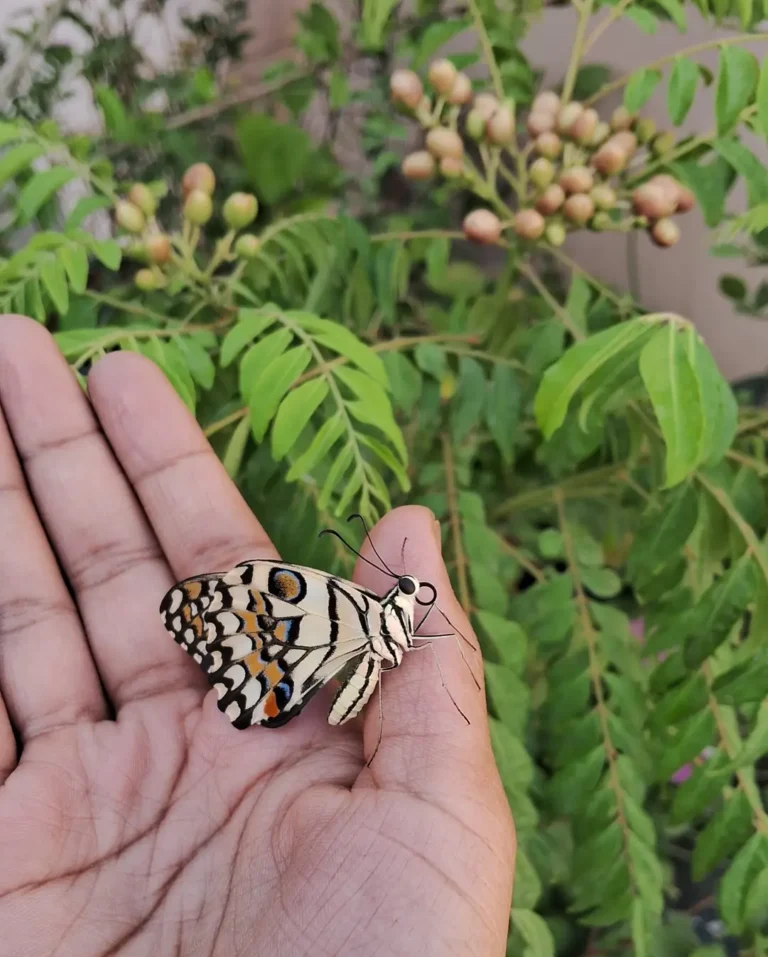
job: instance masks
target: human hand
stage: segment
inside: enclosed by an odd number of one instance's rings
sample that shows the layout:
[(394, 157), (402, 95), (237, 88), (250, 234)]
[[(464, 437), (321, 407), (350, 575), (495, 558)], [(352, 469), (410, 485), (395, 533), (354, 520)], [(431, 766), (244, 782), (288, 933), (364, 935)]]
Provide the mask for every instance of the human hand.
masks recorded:
[[(472, 723), (467, 727), (442, 687), (432, 654), (407, 654), (401, 668), (383, 676), (383, 740), (371, 768), (365, 766), (380, 733), (375, 697), (363, 720), (334, 729), (327, 724), (329, 694), (318, 694), (299, 717), (280, 729), (235, 730), (218, 710), (200, 671), (164, 631), (157, 610), (171, 584), (189, 575), (229, 569), (242, 560), (275, 556), (275, 550), (160, 370), (136, 354), (112, 354), (99, 361), (89, 376), (90, 406), (47, 332), (31, 320), (5, 316), (0, 319), (0, 832), (0, 954), (15, 957), (217, 955), (383, 957), (499, 957), (505, 950), (514, 855), (512, 822), (489, 744), (485, 705), (452, 640), (436, 647), (449, 688)], [(437, 526), (428, 510), (413, 506), (393, 510), (371, 533), (385, 561), (398, 568), (405, 536), (407, 572), (436, 584), (439, 605), (467, 636), (472, 632), (451, 591), (436, 539)], [(389, 581), (360, 562), (354, 579), (382, 594)], [(479, 656), (468, 653), (475, 672), (482, 671)]]

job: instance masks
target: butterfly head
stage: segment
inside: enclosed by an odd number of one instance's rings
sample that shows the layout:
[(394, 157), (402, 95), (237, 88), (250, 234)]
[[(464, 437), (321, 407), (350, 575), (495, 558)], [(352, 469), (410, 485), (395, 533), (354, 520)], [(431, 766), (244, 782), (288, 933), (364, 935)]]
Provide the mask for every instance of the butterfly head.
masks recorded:
[(399, 595), (414, 599), (420, 587), (420, 584), (418, 580), (412, 576), (405, 575), (400, 577), (397, 584)]

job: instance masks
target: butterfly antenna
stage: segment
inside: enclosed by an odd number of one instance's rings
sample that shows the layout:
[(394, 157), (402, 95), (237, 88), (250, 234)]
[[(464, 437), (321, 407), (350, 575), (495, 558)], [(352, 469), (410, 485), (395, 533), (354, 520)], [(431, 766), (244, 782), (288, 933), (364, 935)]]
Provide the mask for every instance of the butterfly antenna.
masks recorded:
[(382, 742), (383, 732), (383, 719), (384, 721), (381, 677), (380, 675), (378, 686), (379, 716), (379, 732), (377, 742), (374, 751), (370, 758), (366, 763), (366, 767), (370, 768)]
[(378, 571), (388, 575), (393, 578), (397, 579), (400, 577), (391, 572), (387, 567), (381, 568), (364, 556), (348, 542), (343, 537), (339, 532), (333, 529), (324, 529), (319, 532), (318, 537), (328, 534), (337, 538), (353, 553), (359, 558)]
[(346, 521), (351, 521), (354, 519), (359, 519), (365, 532), (365, 536), (368, 540), (374, 553), (384, 567), (393, 578), (400, 578), (389, 567), (376, 548), (364, 518), (360, 513), (353, 513)]
[(438, 656), (435, 650), (434, 646), (430, 645), (440, 677), (441, 682), (452, 703), (461, 716), (463, 717), (467, 725), (471, 724), (469, 719), (460, 707), (454, 698), (446, 682)]

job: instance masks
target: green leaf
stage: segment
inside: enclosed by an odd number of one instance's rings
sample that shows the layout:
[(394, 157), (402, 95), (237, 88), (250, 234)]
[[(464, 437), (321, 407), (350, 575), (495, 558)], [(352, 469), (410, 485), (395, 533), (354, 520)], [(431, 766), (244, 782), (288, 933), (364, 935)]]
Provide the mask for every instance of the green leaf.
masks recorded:
[(308, 330), (319, 343), (347, 358), (383, 387), (389, 386), (386, 370), (379, 356), (352, 332), (338, 323), (303, 312), (287, 312), (286, 317), (296, 321), (304, 328)]
[(365, 424), (375, 426), (388, 438), (400, 455), (403, 463), (407, 463), (407, 452), (401, 430), (394, 420), (390, 401), (383, 387), (358, 370), (347, 366), (343, 366), (334, 370), (336, 375), (361, 401), (348, 402), (348, 409), (354, 417)]
[(25, 135), (26, 131), (21, 125), (11, 122), (0, 122), (0, 146), (20, 139)]
[(109, 208), (113, 205), (110, 198), (103, 196), (86, 196), (79, 199), (65, 221), (64, 230), (66, 232), (73, 230), (80, 226), (87, 217), (96, 211)]
[(253, 394), (254, 385), (261, 377), (265, 368), (277, 357), (286, 351), (294, 338), (290, 330), (280, 327), (262, 338), (248, 349), (241, 360), (239, 370), (239, 383), (240, 393), (248, 402)]
[(695, 669), (721, 645), (741, 618), (748, 605), (754, 598), (757, 586), (757, 571), (750, 555), (746, 555), (706, 591), (695, 610), (694, 632), (689, 636), (684, 648), (684, 660), (689, 669)]
[(328, 382), (323, 378), (316, 378), (302, 384), (288, 393), (279, 406), (272, 432), (272, 451), (274, 459), (279, 461), (290, 451), (314, 413), (329, 393)]
[(572, 398), (602, 366), (617, 357), (639, 339), (650, 336), (655, 331), (651, 325), (643, 320), (637, 319), (604, 330), (573, 346), (552, 366), (545, 372), (535, 398), (534, 409), (537, 421), (545, 437), (550, 438), (564, 420)]
[(429, 61), (438, 50), (456, 36), (468, 29), (467, 21), (458, 17), (452, 17), (432, 23), (424, 29), (420, 36), (420, 41), (412, 67), (417, 70)]
[(509, 731), (522, 736), (527, 721), (529, 694), (521, 680), (509, 669), (502, 665), (486, 661), (484, 665), (486, 681), (486, 691), (492, 711)]
[(582, 569), (582, 579), (585, 586), (593, 595), (604, 599), (616, 597), (622, 591), (623, 585), (621, 578), (612, 569), (587, 567)]
[(16, 205), (19, 225), (25, 225), (31, 221), (45, 203), (53, 197), (61, 187), (75, 178), (76, 174), (72, 169), (64, 166), (56, 166), (47, 170), (34, 173), (20, 192)]
[(344, 420), (340, 411), (323, 423), (306, 451), (294, 461), (286, 476), (287, 481), (294, 481), (302, 476), (310, 474), (317, 464), (326, 458), (335, 444), (345, 431)]
[(582, 276), (574, 272), (564, 307), (576, 327), (582, 332), (587, 332), (587, 310), (592, 297), (591, 287)]
[(258, 371), (251, 385), (249, 406), (252, 432), (256, 441), (261, 441), (283, 397), (294, 382), (305, 370), (311, 360), (311, 353), (307, 346), (302, 345), (290, 349), (274, 358)]
[(229, 366), (246, 345), (259, 336), (265, 329), (276, 321), (276, 315), (257, 309), (243, 308), (238, 312), (238, 321), (227, 333), (222, 341), (219, 360), (222, 368)]
[(66, 272), (62, 263), (55, 259), (45, 259), (40, 266), (40, 276), (43, 284), (52, 301), (54, 306), (60, 315), (66, 314), (69, 307), (69, 295)]
[[(740, 849), (729, 866), (720, 883), (718, 895), (718, 903), (720, 914), (732, 933), (739, 934), (743, 932), (748, 892), (754, 880), (768, 865), (768, 838), (756, 832)], [(763, 900), (768, 900), (768, 887), (766, 887), (766, 896)]]
[(230, 478), (234, 479), (239, 472), (242, 460), (250, 431), (250, 422), (248, 416), (243, 416), (238, 423), (227, 445), (222, 461), (225, 469)]
[(319, 498), (318, 499), (318, 508), (323, 509), (327, 507), (334, 492), (336, 491), (349, 467), (353, 463), (354, 455), (354, 451), (351, 444), (347, 444), (341, 450), (334, 459), (326, 477), (326, 480)]
[(548, 793), (556, 813), (563, 815), (569, 815), (577, 812), (591, 800), (592, 794), (599, 784), (605, 765), (606, 758), (603, 743), (578, 761), (568, 765), (555, 773), (548, 783)]
[(729, 191), (736, 179), (736, 172), (731, 165), (718, 155), (713, 162), (702, 163), (697, 160), (685, 162), (677, 162), (669, 164), (672, 172), (693, 191), (702, 211), (706, 224), (710, 227), (716, 226), (722, 221), (725, 211), (725, 202)]
[(197, 337), (193, 335), (175, 337), (174, 342), (186, 360), (190, 372), (195, 381), (204, 389), (208, 390), (212, 387), (215, 379), (216, 369), (213, 361), (207, 351)]
[(651, 718), (651, 726), (656, 729), (661, 729), (669, 725), (676, 724), (685, 718), (702, 710), (706, 706), (708, 699), (708, 687), (701, 674), (695, 673), (680, 686), (674, 688), (666, 694), (657, 705)]
[(755, 877), (750, 886), (744, 906), (744, 923), (755, 932), (764, 929), (768, 914), (768, 866)]
[(518, 674), (522, 674), (526, 658), (527, 644), (527, 637), (524, 631), (518, 623), (486, 611), (478, 611), (475, 616), (490, 645), (495, 652), (501, 664), (509, 668)]
[(87, 289), (89, 266), (87, 253), (82, 246), (72, 244), (58, 248), (56, 255), (63, 265), (70, 284), (74, 293), (81, 294)]
[(559, 643), (569, 634), (573, 623), (572, 580), (569, 575), (557, 575), (553, 579), (537, 584), (514, 596), (510, 603), (510, 617), (519, 622), (529, 635), (530, 640), (538, 644), (551, 646)]
[(721, 808), (715, 813), (699, 836), (692, 856), (692, 876), (695, 881), (699, 881), (723, 860), (740, 848), (751, 835), (753, 829), (751, 808), (748, 799), (741, 789), (732, 792)]
[(748, 202), (750, 206), (756, 206), (768, 200), (768, 171), (764, 163), (757, 158), (750, 150), (737, 140), (732, 138), (714, 140), (712, 146), (736, 171), (746, 182), (748, 194)]
[(678, 28), (681, 33), (687, 32), (687, 25), (683, 5), (677, 0), (652, 0), (655, 4), (663, 9), (668, 15), (670, 19)]
[(674, 323), (668, 323), (653, 336), (643, 349), (639, 362), (641, 375), (648, 393), (666, 444), (666, 470), (665, 487), (673, 486), (684, 480), (698, 465), (702, 431), (704, 427), (697, 380), (686, 354), (684, 338), (680, 335)]
[(420, 343), (416, 348), (414, 352), (414, 357), (417, 364), (422, 371), (431, 375), (436, 379), (440, 380), (446, 368), (446, 357), (444, 352), (438, 345), (431, 343)]
[(699, 75), (698, 67), (694, 62), (684, 57), (676, 57), (668, 80), (667, 107), (670, 118), (675, 126), (682, 125), (694, 101)]
[(757, 116), (757, 121), (764, 137), (768, 140), (768, 57), (764, 57), (762, 63), (756, 96)]
[(734, 45), (720, 47), (719, 68), (715, 92), (715, 112), (718, 136), (722, 136), (736, 125), (739, 120), (741, 112), (751, 101), (757, 85), (759, 74), (759, 69), (757, 61), (753, 54), (741, 47)]
[(759, 660), (756, 655), (749, 663), (740, 665), (725, 672), (718, 676), (713, 685), (713, 690), (718, 701), (723, 704), (732, 705), (740, 705), (763, 701), (768, 695), (768, 653), (763, 651)]
[(743, 30), (747, 30), (752, 21), (754, 5), (754, 0), (736, 0), (736, 3)]
[(103, 115), (106, 129), (117, 141), (125, 141), (131, 138), (134, 124), (129, 117), (119, 96), (112, 88), (104, 84), (96, 84), (93, 89), (95, 99)]
[(739, 752), (731, 763), (730, 770), (734, 771), (755, 764), (768, 754), (768, 703), (764, 702), (758, 712), (756, 723), (754, 727)]
[(410, 413), (421, 395), (422, 391), (422, 376), (411, 361), (400, 352), (388, 352), (383, 357), (383, 362), (387, 371), (389, 388), (396, 406), (406, 413)]
[(533, 865), (519, 846), (516, 855), (514, 885), (513, 906), (519, 909), (533, 909), (542, 894), (542, 883)]
[(652, 35), (656, 32), (658, 24), (656, 17), (647, 9), (636, 4), (628, 6), (623, 13), (627, 18), (633, 21), (637, 27), (647, 34)]
[(671, 559), (678, 555), (694, 530), (699, 513), (697, 492), (692, 485), (687, 484), (664, 495), (662, 508), (648, 508), (637, 527), (628, 560), (627, 573), (632, 581), (640, 585), (651, 578), (669, 563)]
[(645, 105), (651, 97), (662, 78), (662, 72), (656, 69), (642, 68), (633, 73), (625, 88), (623, 101), (625, 106), (630, 113), (635, 113)]
[(494, 718), (489, 718), (489, 724), (491, 741), (493, 750), (503, 783), (509, 782), (512, 788), (528, 788), (533, 780), (534, 772), (533, 762), (521, 740), (514, 735), (502, 722)]
[(298, 127), (279, 123), (266, 114), (251, 114), (240, 119), (235, 125), (235, 137), (237, 146), (250, 183), (259, 197), (266, 203), (272, 205), (285, 198), (298, 187), (313, 153), (313, 148), (308, 134)]
[(711, 744), (716, 734), (716, 726), (714, 717), (709, 709), (695, 715), (679, 726), (676, 735), (667, 734), (664, 738), (664, 746), (655, 768), (656, 777), (660, 781), (665, 781), (686, 764), (701, 754), (704, 749)]
[(724, 753), (718, 752), (705, 762), (695, 766), (691, 776), (678, 787), (671, 808), (671, 820), (674, 825), (689, 824), (703, 813), (728, 784), (731, 774), (728, 768), (728, 758)]
[(118, 243), (113, 240), (94, 240), (91, 241), (90, 247), (95, 257), (107, 268), (116, 272), (119, 268), (122, 260), (122, 252)]
[(482, 367), (476, 360), (462, 356), (459, 363), (459, 375), (457, 388), (451, 403), (451, 420), (453, 439), (459, 445), (478, 425), (484, 408), (487, 388), (485, 377)]
[(543, 918), (533, 911), (513, 908), (511, 918), (513, 927), (517, 929), (525, 942), (526, 946), (523, 957), (555, 957), (555, 942), (551, 932)]
[(31, 163), (45, 152), (43, 146), (33, 143), (23, 143), (11, 149), (0, 156), (0, 186), (31, 165)]

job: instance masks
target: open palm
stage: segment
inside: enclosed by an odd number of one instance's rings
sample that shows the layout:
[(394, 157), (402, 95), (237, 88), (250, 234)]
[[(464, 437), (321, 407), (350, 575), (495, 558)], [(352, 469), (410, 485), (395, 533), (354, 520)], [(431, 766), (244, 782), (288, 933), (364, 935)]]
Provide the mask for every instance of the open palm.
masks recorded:
[[(90, 405), (45, 330), (26, 318), (0, 317), (0, 928), (0, 953), (20, 957), (115, 955), (286, 955), (493, 957), (504, 953), (515, 845), (507, 805), (490, 751), (484, 703), (451, 640), (437, 649), (448, 686), (472, 722), (467, 727), (444, 692), (432, 653), (409, 654), (401, 668), (383, 677), (384, 737), (371, 769), (365, 766), (379, 735), (378, 707), (370, 706), (364, 721), (335, 729), (326, 724), (328, 696), (318, 695), (299, 718), (280, 729), (234, 730), (218, 711), (198, 669), (165, 634), (158, 615), (159, 600), (174, 581), (196, 573), (226, 570), (242, 560), (275, 556), (272, 545), (228, 478), (193, 420), (154, 365), (135, 355), (117, 354), (101, 360), (89, 377)], [(441, 608), (465, 630), (440, 557), (434, 519), (426, 509), (406, 507), (388, 514), (372, 533), (381, 554), (398, 568), (405, 536), (407, 572), (435, 583)], [(356, 579), (381, 592), (388, 580), (362, 565)]]

